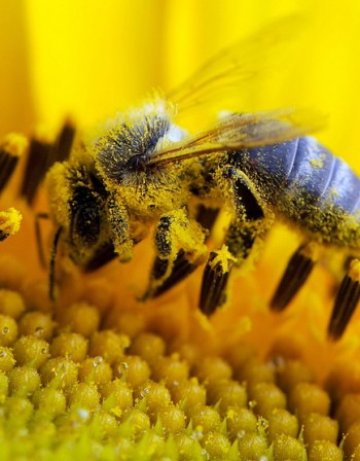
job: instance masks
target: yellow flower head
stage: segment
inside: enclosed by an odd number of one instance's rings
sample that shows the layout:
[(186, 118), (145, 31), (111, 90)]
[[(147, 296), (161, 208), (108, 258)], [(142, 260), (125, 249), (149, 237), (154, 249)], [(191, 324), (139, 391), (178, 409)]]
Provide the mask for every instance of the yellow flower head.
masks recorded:
[[(208, 154), (213, 149), (232, 150), (246, 140), (245, 148), (260, 147), (259, 135), (284, 142), (324, 123), (303, 114), (322, 113), (330, 118), (318, 139), (358, 171), (358, 46), (358, 3), (306, 2), (298, 14), (298, 6), (281, 1), (248, 3), (207, 1), (95, 2), (2, 2), (0, 56), (6, 65), (0, 74), (1, 134), (20, 130), (30, 137), (29, 143), (16, 135), (6, 136), (0, 146), (0, 182), (11, 177), (9, 186), (1, 193), (0, 224), (0, 266), (0, 459), (199, 460), (335, 461), (360, 459), (360, 364), (359, 315), (356, 311), (340, 341), (330, 341), (326, 332), (335, 290), (346, 270), (345, 285), (358, 288), (360, 263), (354, 258), (343, 268), (344, 251), (334, 251), (332, 244), (323, 257), (317, 244), (300, 245), (304, 236), (300, 225), (276, 224), (264, 241), (266, 227), (246, 222), (240, 232), (260, 236), (264, 244), (254, 246), (256, 259), (247, 257), (244, 235), (234, 232), (224, 246), (217, 245), (234, 213), (231, 205), (237, 196), (220, 173), (213, 173), (218, 185), (203, 202), (211, 208), (222, 206), (222, 214), (205, 245), (204, 228), (188, 217), (200, 203), (189, 200), (189, 173), (198, 179), (204, 157), (175, 162), (196, 148)], [(170, 125), (172, 134), (162, 141), (152, 162), (165, 167), (171, 178), (164, 193), (144, 182), (142, 157), (124, 166), (139, 171), (135, 184), (128, 175), (123, 190), (116, 182), (118, 165), (108, 147), (114, 139), (124, 146), (132, 136), (139, 111), (132, 109), (143, 95), (152, 101), (142, 109), (147, 123), (141, 125), (141, 142), (151, 142), (151, 119), (159, 132)], [(247, 50), (240, 50), (242, 87), (226, 101), (212, 98), (218, 87), (193, 88), (192, 99), (177, 85), (216, 51), (240, 40)], [(297, 263), (316, 265), (309, 281), (285, 311), (271, 312), (268, 302), (292, 253)], [(207, 269), (208, 281), (231, 272), (228, 303), (207, 318), (197, 307), (208, 246), (214, 246)], [(69, 221), (69, 203), (75, 216), (76, 199), (68, 183), (84, 186), (82, 167), (95, 168), (113, 202), (103, 200), (99, 189), (90, 209)], [(115, 260), (86, 275), (81, 272), (94, 262), (90, 228), (94, 231), (94, 213), (107, 222), (99, 231), (99, 242), (111, 243), (122, 264)], [(156, 207), (158, 218), (166, 212), (173, 229), (158, 245), (158, 267), (143, 301), (155, 255), (151, 239), (146, 239)], [(267, 34), (256, 35), (258, 42), (244, 38), (286, 16), (287, 32), (277, 46)], [(173, 271), (160, 265), (168, 260), (177, 261), (177, 265), (193, 274), (159, 297)], [(265, 115), (240, 117), (232, 112), (270, 111), (285, 107), (302, 108), (290, 129), (288, 112), (276, 112), (280, 125)], [(74, 124), (79, 131), (69, 160), (55, 164), (46, 178), (46, 190), (32, 186), (43, 181), (52, 154), (61, 161), (62, 148), (72, 142)], [(338, 235), (346, 250), (357, 234), (356, 221), (348, 220)], [(210, 95), (212, 111), (227, 110), (216, 123), (210, 112), (199, 118), (198, 103)], [(252, 196), (257, 182), (246, 183), (244, 172), (228, 171), (226, 178), (236, 175), (237, 185)], [(322, 241), (331, 243), (332, 231), (320, 215)], [(174, 106), (158, 102), (175, 87)], [(165, 88), (158, 101), (145, 94), (153, 89)], [(312, 160), (311, 167), (320, 170), (326, 161), (321, 157)], [(137, 219), (123, 219), (127, 208), (138, 211)], [(213, 122), (217, 130), (207, 131), (205, 144), (199, 134)], [(205, 295), (202, 310), (216, 310), (214, 306)], [(241, 204), (239, 217), (255, 213)], [(54, 134), (64, 119), (68, 120), (58, 138)], [(282, 308), (282, 290), (272, 303)], [(335, 318), (331, 336), (341, 336)], [(120, 238), (125, 228), (131, 237), (126, 242)], [(188, 143), (187, 133), (200, 136)], [(147, 189), (142, 202), (136, 194)], [(181, 142), (174, 154), (172, 141)], [(180, 112), (181, 104), (191, 110)], [(235, 269), (245, 259), (240, 271)]]

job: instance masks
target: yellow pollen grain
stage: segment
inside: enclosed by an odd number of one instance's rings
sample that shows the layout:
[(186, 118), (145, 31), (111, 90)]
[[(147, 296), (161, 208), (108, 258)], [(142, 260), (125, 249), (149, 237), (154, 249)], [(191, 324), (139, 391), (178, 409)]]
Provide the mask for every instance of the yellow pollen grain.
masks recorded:
[(274, 409), (285, 409), (287, 403), (285, 394), (274, 384), (265, 382), (263, 383), (258, 383), (249, 389), (249, 395), (251, 399), (254, 403), (254, 411), (258, 414), (266, 418), (271, 414)]
[(336, 444), (338, 437), (339, 429), (339, 425), (337, 421), (330, 418), (330, 417), (313, 413), (306, 416), (303, 422), (303, 435), (305, 443), (311, 446), (318, 440), (326, 440), (335, 444)]
[(292, 414), (285, 409), (281, 408), (274, 408), (267, 418), (268, 424), (268, 437), (270, 442), (274, 441), (280, 434), (288, 435), (289, 436), (295, 438), (298, 436), (300, 427), (299, 426), (299, 422), (295, 415)]
[(14, 366), (16, 362), (11, 348), (0, 346), (0, 371), (5, 372), (9, 372)]
[(139, 387), (146, 383), (150, 376), (151, 371), (149, 366), (147, 362), (140, 357), (130, 355), (119, 359), (113, 366), (114, 373), (114, 377), (125, 379), (134, 389)]
[(101, 386), (111, 381), (112, 377), (112, 369), (109, 363), (108, 363), (100, 356), (92, 358), (88, 358), (82, 361), (79, 367), (79, 379), (81, 382), (92, 383), (96, 384), (97, 386)]
[(210, 406), (202, 405), (204, 406), (198, 406), (189, 411), (188, 413), (191, 418), (193, 425), (194, 429), (200, 432), (206, 433), (212, 431), (219, 429), (221, 423), (221, 419), (218, 411), (214, 408)]
[(95, 307), (83, 302), (81, 303), (77, 303), (73, 305), (66, 309), (61, 310), (58, 317), (58, 321), (61, 327), (66, 328), (66, 329), (79, 334), (85, 337), (90, 337), (90, 335), (97, 331), (99, 324), (100, 319), (99, 312)]
[(171, 397), (169, 391), (163, 384), (154, 382), (149, 380), (137, 391), (137, 396), (140, 400), (144, 401), (149, 411), (150, 415), (154, 416), (158, 410), (163, 409), (170, 405), (171, 401)]
[(136, 337), (134, 338), (129, 349), (129, 352), (134, 355), (138, 355), (151, 365), (153, 362), (157, 361), (160, 357), (164, 355), (165, 351), (165, 343), (162, 338), (153, 334), (149, 333), (141, 333)]
[(242, 438), (245, 433), (250, 432), (256, 432), (258, 423), (258, 420), (254, 412), (247, 408), (238, 408), (234, 407), (236, 408), (229, 409), (226, 416), (226, 426), (231, 440), (235, 440), (238, 438)]
[(219, 381), (211, 382), (207, 385), (207, 401), (214, 405), (218, 404), (218, 408), (221, 415), (225, 415), (230, 408), (243, 407), (247, 407), (248, 396), (245, 387), (239, 383), (233, 380), (224, 379)]
[(249, 358), (237, 371), (235, 377), (240, 381), (245, 381), (249, 387), (253, 386), (258, 383), (263, 382), (269, 382), (271, 383), (275, 381), (275, 373), (273, 368), (256, 358)]
[(287, 360), (278, 368), (276, 377), (278, 385), (286, 392), (288, 392), (298, 384), (304, 382), (312, 382), (313, 379), (311, 371), (299, 360)]
[(201, 443), (211, 459), (226, 459), (227, 456), (230, 450), (231, 445), (228, 439), (224, 434), (217, 432), (211, 432), (206, 434), (202, 440)]
[(78, 368), (77, 364), (68, 358), (60, 357), (50, 359), (40, 368), (40, 374), (43, 385), (58, 389), (69, 389), (78, 382)]
[(297, 414), (301, 421), (303, 421), (305, 417), (311, 413), (318, 413), (322, 415), (326, 415), (329, 413), (330, 405), (330, 399), (327, 393), (317, 385), (306, 383), (298, 383), (292, 390), (289, 395), (289, 406), (292, 411)]
[(222, 358), (218, 357), (205, 357), (196, 367), (196, 376), (202, 381), (214, 381), (223, 379), (227, 379), (231, 378), (232, 374), (232, 370), (230, 366)]
[(262, 435), (255, 433), (245, 433), (238, 441), (239, 450), (243, 458), (247, 460), (255, 460), (261, 459), (262, 456), (266, 456), (268, 450), (268, 446), (266, 438)]
[(8, 290), (4, 289), (0, 289), (0, 313), (11, 317), (15, 319), (18, 319), (25, 309), (25, 305), (22, 297), (15, 291)]
[(306, 461), (307, 457), (305, 448), (301, 441), (288, 435), (282, 434), (275, 438), (273, 445), (274, 461)]
[(178, 433), (184, 429), (186, 424), (186, 418), (184, 412), (179, 408), (174, 405), (170, 405), (160, 410), (157, 415), (158, 418), (161, 422), (162, 427), (163, 427), (165, 432), (174, 434)]
[(104, 358), (105, 361), (111, 365), (120, 359), (124, 356), (124, 350), (129, 346), (130, 342), (128, 337), (124, 335), (120, 335), (111, 330), (104, 330), (102, 331), (96, 331), (91, 337), (90, 341), (89, 354), (93, 356), (100, 356)]
[(49, 344), (47, 341), (38, 338), (34, 336), (21, 336), (16, 342), (13, 347), (14, 355), (16, 360), (19, 365), (27, 365), (32, 367), (37, 368), (41, 367), (49, 357)]
[(154, 380), (160, 381), (164, 381), (167, 387), (177, 386), (188, 378), (189, 374), (189, 366), (185, 361), (179, 360), (178, 356), (174, 354), (168, 357), (160, 357), (159, 360), (152, 365), (152, 376)]
[(0, 346), (11, 346), (15, 341), (18, 335), (18, 327), (16, 321), (11, 317), (0, 314)]
[(102, 402), (103, 409), (108, 411), (116, 416), (121, 416), (124, 410), (132, 407), (134, 403), (133, 395), (133, 391), (131, 387), (125, 382), (118, 379), (105, 383), (101, 388)]
[(198, 383), (197, 378), (193, 378), (189, 380), (182, 382), (177, 386), (172, 389), (172, 397), (175, 403), (181, 403), (181, 405), (188, 414), (190, 414), (190, 411), (200, 406), (205, 405), (206, 401), (206, 391), (204, 387)]
[(8, 418), (9, 426), (15, 426), (19, 428), (24, 427), (31, 417), (33, 413), (34, 408), (30, 400), (24, 397), (16, 396), (11, 396), (7, 398), (4, 404), (5, 414)]
[(85, 359), (87, 353), (88, 345), (88, 340), (81, 335), (76, 333), (61, 333), (60, 335), (54, 338), (50, 346), (50, 351), (52, 356), (56, 357), (60, 356), (69, 358), (75, 362), (80, 362)]
[(69, 404), (71, 408), (74, 408), (90, 410), (95, 410), (99, 406), (100, 400), (100, 395), (95, 384), (93, 383), (78, 383), (70, 390), (69, 395)]
[(34, 405), (36, 410), (38, 411), (38, 415), (44, 418), (48, 419), (52, 419), (64, 413), (66, 409), (66, 398), (64, 394), (61, 390), (49, 387), (45, 387), (34, 392), (32, 399)]
[(25, 397), (30, 395), (36, 391), (40, 386), (41, 382), (40, 377), (36, 369), (31, 367), (25, 366), (21, 367), (16, 365), (9, 373), (9, 390), (11, 395), (15, 395)]
[[(311, 461), (343, 461), (343, 455), (342, 450), (333, 443), (326, 440), (318, 440), (312, 445), (309, 451), (308, 460)], [(356, 461), (356, 458), (352, 458), (352, 461)]]

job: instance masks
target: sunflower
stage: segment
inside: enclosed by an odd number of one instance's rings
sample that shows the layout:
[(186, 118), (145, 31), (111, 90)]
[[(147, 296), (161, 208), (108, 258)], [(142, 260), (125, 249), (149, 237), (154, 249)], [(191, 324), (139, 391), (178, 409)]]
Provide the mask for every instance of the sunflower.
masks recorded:
[[(208, 320), (196, 309), (201, 270), (158, 299), (141, 304), (137, 299), (145, 288), (153, 255), (150, 241), (139, 243), (132, 261), (124, 266), (114, 262), (85, 277), (65, 257), (58, 262), (62, 280), (56, 304), (48, 298), (48, 274), (40, 265), (34, 225), (35, 213), (47, 211), (46, 191), (40, 190), (31, 207), (19, 195), (26, 168), (25, 155), (1, 198), (0, 231), (9, 236), (0, 246), (0, 459), (80, 460), (184, 460), (331, 461), (360, 459), (360, 316), (356, 311), (341, 340), (329, 341), (326, 331), (336, 286), (342, 274), (337, 255), (330, 252), (326, 265), (317, 265), (310, 279), (285, 312), (272, 313), (267, 304), (289, 258), (301, 241), (301, 233), (278, 223), (266, 241), (259, 262), (251, 261), (232, 282), (229, 302)], [(216, 51), (250, 34), (280, 17), (296, 15), (304, 19), (304, 30), (275, 74), (254, 80), (243, 89), (241, 110), (260, 110), (294, 106), (314, 108), (329, 116), (324, 128), (317, 134), (320, 140), (359, 172), (357, 128), (359, 124), (359, 5), (357, 1), (331, 2), (265, 2), (165, 0), (46, 2), (41, 0), (9, 2), (1, 0), (0, 95), (2, 106), (0, 131), (6, 145), (19, 155), (26, 150), (27, 141), (8, 132), (17, 132), (43, 140), (52, 140), (64, 119), (71, 119), (83, 130), (137, 104), (153, 88), (173, 88)], [(44, 248), (50, 248), (51, 223), (44, 222)], [(269, 58), (279, 65), (278, 56), (269, 54)]]

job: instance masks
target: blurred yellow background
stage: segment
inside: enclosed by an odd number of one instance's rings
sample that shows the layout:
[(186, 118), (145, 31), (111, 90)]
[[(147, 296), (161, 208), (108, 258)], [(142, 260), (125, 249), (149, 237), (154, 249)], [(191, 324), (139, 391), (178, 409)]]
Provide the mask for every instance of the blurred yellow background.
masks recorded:
[(358, 133), (360, 97), (358, 87), (360, 78), (360, 3), (356, 0), (337, 1), (333, 0), (256, 0), (250, 1), (218, 0), (85, 0), (48, 2), (44, 0), (0, 0), (0, 98), (1, 110), (0, 131), (18, 130), (29, 132), (40, 123), (55, 127), (66, 114), (71, 114), (82, 126), (93, 123), (137, 103), (154, 88), (171, 88), (191, 73), (200, 63), (220, 49), (279, 17), (299, 11), (307, 20), (304, 36), (282, 68), (281, 85), (275, 83), (269, 91), (259, 91), (258, 106), (264, 108), (276, 98), (279, 107), (299, 103), (322, 111), (328, 117), (327, 128), (318, 135), (332, 150), (350, 161), (355, 167), (360, 144)]
[[(203, 61), (219, 49), (260, 28), (274, 19), (295, 12), (300, 12), (309, 20), (304, 35), (287, 63), (283, 66), (282, 85), (272, 86), (272, 91), (262, 92), (259, 105), (267, 106), (267, 99), (276, 97), (279, 106), (301, 103), (322, 111), (328, 118), (327, 128), (318, 136), (335, 152), (355, 163), (360, 145), (358, 134), (360, 98), (359, 94), (360, 66), (360, 3), (356, 0), (334, 1), (256, 0), (252, 1), (218, 0), (105, 0), (101, 2), (85, 0), (49, 2), (45, 0), (0, 0), (0, 69), (1, 133), (14, 129), (29, 132), (39, 123), (55, 126), (67, 114), (71, 114), (83, 125), (90, 124), (138, 102), (153, 88), (170, 88), (187, 76)], [(296, 88), (291, 82), (296, 78)]]

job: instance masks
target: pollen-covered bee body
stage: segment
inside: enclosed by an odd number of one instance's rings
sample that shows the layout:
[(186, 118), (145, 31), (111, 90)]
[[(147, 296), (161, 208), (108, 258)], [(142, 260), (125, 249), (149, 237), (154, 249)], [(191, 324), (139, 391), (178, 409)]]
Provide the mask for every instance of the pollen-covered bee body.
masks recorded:
[[(173, 287), (206, 261), (200, 293), (199, 308), (208, 316), (226, 301), (228, 279), (234, 267), (240, 267), (263, 241), (275, 218), (283, 219), (303, 235), (304, 242), (293, 255), (271, 302), (272, 309), (283, 310), (305, 282), (319, 256), (320, 246), (341, 246), (354, 256), (360, 247), (360, 223), (359, 212), (360, 180), (343, 161), (335, 157), (309, 135), (319, 125), (308, 113), (297, 120), (298, 112), (294, 110), (252, 114), (224, 105), (220, 96), (223, 89), (230, 90), (231, 102), (237, 102), (238, 88), (259, 76), (270, 55), (269, 51), (293, 33), (295, 21), (286, 19), (255, 36), (221, 52), (165, 98), (156, 98), (142, 107), (108, 121), (89, 141), (83, 141), (72, 149), (69, 159), (51, 167), (47, 179), (51, 215), (57, 227), (50, 264), (50, 290), (53, 295), (55, 256), (58, 243), (76, 264), (86, 270), (97, 269), (116, 256), (122, 263), (132, 259), (133, 246), (153, 231), (155, 257), (144, 299), (156, 297)], [(335, 338), (342, 334), (360, 297), (360, 262), (354, 259), (339, 291), (329, 328), (330, 335)], [(179, 119), (190, 108), (202, 108), (208, 118), (207, 103), (217, 121), (207, 130), (191, 128), (191, 135), (179, 126)], [(228, 221), (223, 227), (223, 235), (209, 253), (207, 239), (217, 219), (219, 211), (226, 209)]]
[(278, 215), (291, 224), (295, 224), (309, 238), (321, 243), (347, 247), (357, 251), (360, 247), (360, 179), (345, 162), (333, 155), (313, 138), (306, 136), (282, 143), (273, 145), (260, 147), (229, 155), (229, 161), (237, 165), (257, 186), (259, 193)]

